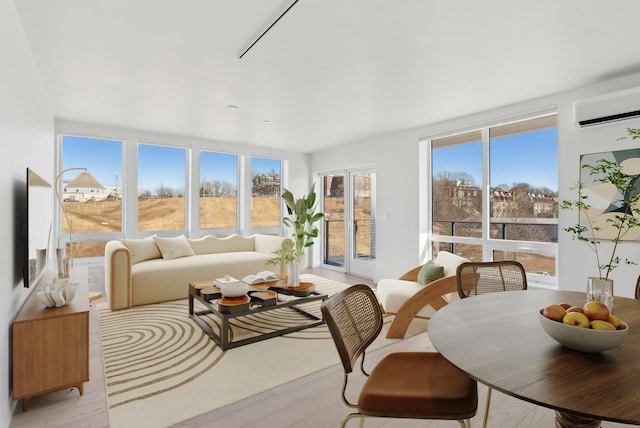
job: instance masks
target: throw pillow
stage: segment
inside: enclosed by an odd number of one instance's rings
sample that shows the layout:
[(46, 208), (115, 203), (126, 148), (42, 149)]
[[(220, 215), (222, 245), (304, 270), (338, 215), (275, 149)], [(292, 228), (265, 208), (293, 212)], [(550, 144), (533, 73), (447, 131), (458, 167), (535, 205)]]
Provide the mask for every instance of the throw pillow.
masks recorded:
[(417, 278), (417, 282), (422, 285), (426, 285), (436, 280), (444, 277), (444, 267), (437, 265), (432, 261), (430, 261), (423, 265), (418, 274)]
[(164, 259), (167, 260), (188, 256), (194, 256), (195, 254), (184, 234), (176, 237), (154, 237), (154, 241), (160, 250)]
[(132, 264), (134, 264), (151, 259), (161, 258), (162, 256), (152, 236), (141, 239), (125, 239), (121, 240), (122, 244), (126, 246), (131, 251), (132, 257)]

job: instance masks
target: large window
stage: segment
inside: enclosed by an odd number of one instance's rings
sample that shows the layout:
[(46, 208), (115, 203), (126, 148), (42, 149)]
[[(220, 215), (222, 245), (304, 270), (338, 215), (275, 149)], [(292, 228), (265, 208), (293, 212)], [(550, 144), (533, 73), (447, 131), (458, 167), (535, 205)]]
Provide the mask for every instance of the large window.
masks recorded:
[(186, 205), (185, 201), (186, 165), (186, 149), (144, 144), (139, 144), (138, 149), (138, 231), (185, 230), (185, 213)]
[[(225, 236), (234, 233), (255, 233), (282, 234), (281, 196), (283, 183), (282, 174), (287, 171), (287, 162), (278, 158), (251, 157), (242, 153), (224, 153), (203, 145), (201, 140), (183, 141), (144, 141), (145, 136), (130, 135), (130, 140), (75, 136), (66, 130), (59, 135), (57, 147), (58, 152), (57, 173), (62, 172), (58, 181), (61, 205), (65, 208), (58, 212), (51, 234), (54, 247), (67, 247), (67, 253), (75, 258), (104, 257), (104, 245), (110, 240), (126, 238), (138, 238), (154, 234), (166, 236), (184, 234), (192, 239), (211, 234)], [(98, 184), (86, 184), (77, 178), (85, 169), (94, 176)]]
[[(69, 248), (69, 243), (73, 242), (73, 257), (97, 257), (103, 255), (106, 242), (113, 237), (113, 233), (122, 231), (122, 159), (123, 145), (121, 141), (116, 141), (68, 135), (62, 135), (61, 140), (61, 174), (58, 181), (60, 186), (58, 190), (63, 207), (58, 246)], [(83, 181), (84, 169), (96, 179), (96, 183)]]
[(434, 252), (442, 249), (454, 252), (472, 260), (517, 260), (523, 264), (528, 273), (542, 277), (556, 275), (558, 189), (558, 171), (556, 114), (539, 117), (431, 140), (431, 233)]
[(238, 181), (238, 155), (203, 151), (200, 154), (200, 184), (199, 188), (200, 214), (200, 229), (236, 229), (238, 224), (237, 211), (238, 203), (237, 199)]
[(280, 198), (281, 194), (281, 161), (276, 159), (262, 158), (255, 157), (251, 159), (251, 175), (252, 187), (251, 210), (251, 229), (260, 229), (279, 228), (281, 224), (281, 202)]

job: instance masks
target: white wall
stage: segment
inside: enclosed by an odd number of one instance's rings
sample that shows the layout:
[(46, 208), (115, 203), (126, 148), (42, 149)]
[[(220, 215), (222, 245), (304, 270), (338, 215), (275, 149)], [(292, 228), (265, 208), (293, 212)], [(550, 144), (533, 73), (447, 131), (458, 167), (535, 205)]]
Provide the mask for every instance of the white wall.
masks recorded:
[[(374, 280), (397, 277), (419, 263), (428, 243), (423, 239), (424, 231), (420, 229), (419, 208), (419, 182), (418, 177), (419, 139), (488, 124), (502, 118), (556, 106), (558, 111), (559, 157), (559, 199), (570, 199), (574, 196), (569, 189), (578, 179), (580, 154), (593, 153), (616, 149), (623, 149), (640, 146), (640, 142), (616, 142), (617, 138), (626, 134), (626, 127), (640, 127), (640, 119), (585, 129), (575, 128), (573, 117), (573, 105), (575, 101), (640, 85), (640, 75), (633, 75), (600, 84), (543, 97), (533, 100), (444, 122), (347, 144), (319, 153), (313, 154), (311, 168), (314, 173), (343, 169), (365, 164), (374, 164), (377, 169), (377, 209), (378, 213), (377, 232), (377, 256)], [(585, 290), (587, 277), (596, 274), (595, 259), (583, 243), (573, 241), (567, 233), (560, 231), (558, 265), (559, 288), (570, 290)], [(616, 295), (632, 296), (636, 279), (640, 270), (639, 266), (621, 266), (613, 273)], [(619, 254), (640, 262), (640, 241), (622, 244)], [(562, 210), (559, 219), (560, 229), (575, 223), (578, 214)], [(604, 248), (611, 248), (608, 242), (602, 244)]]
[[(14, 272), (21, 263), (22, 254), (15, 254), (14, 247), (18, 224), (14, 214), (15, 209), (14, 198), (24, 190), (26, 168), (31, 167), (47, 181), (53, 182), (53, 118), (46, 104), (43, 86), (37, 71), (13, 1), (9, 0), (0, 0), (0, 85), (0, 145), (4, 153), (0, 160), (0, 174), (1, 192), (5, 197), (0, 226), (0, 234), (3, 238), (0, 248), (0, 324), (3, 328), (0, 333), (0, 426), (9, 426), (15, 404), (12, 399), (11, 334), (12, 321), (33, 288), (25, 290), (21, 279)], [(42, 221), (48, 224), (51, 220), (50, 210), (42, 212)]]

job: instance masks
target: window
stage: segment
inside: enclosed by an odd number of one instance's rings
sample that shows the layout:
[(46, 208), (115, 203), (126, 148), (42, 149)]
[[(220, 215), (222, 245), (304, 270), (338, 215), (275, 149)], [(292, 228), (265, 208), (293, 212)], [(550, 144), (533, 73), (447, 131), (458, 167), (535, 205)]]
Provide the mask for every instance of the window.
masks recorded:
[[(61, 135), (61, 171), (59, 192), (64, 211), (60, 225), (60, 246), (68, 245), (70, 238), (73, 242), (73, 257), (96, 257), (104, 255), (104, 244), (115, 237), (114, 233), (122, 231), (122, 161), (123, 143), (118, 141), (67, 135)], [(84, 168), (99, 182), (94, 184), (83, 183), (79, 178)], [(68, 233), (71, 227), (71, 239)]]
[(138, 149), (138, 230), (143, 231), (174, 230), (184, 230), (186, 213), (185, 193), (186, 173), (186, 149), (144, 144), (139, 144)]
[(431, 233), (434, 251), (441, 249), (452, 251), (472, 260), (516, 260), (522, 263), (529, 274), (541, 276), (536, 278), (545, 283), (541, 277), (556, 276), (558, 202), (557, 198), (558, 162), (556, 114), (554, 114), (430, 140), (431, 164)]
[(237, 196), (238, 178), (238, 155), (203, 151), (200, 154), (200, 184), (199, 188), (200, 214), (200, 229), (236, 229), (238, 222)]
[[(168, 141), (144, 141), (146, 134), (134, 135), (131, 130), (121, 132), (130, 136), (130, 141), (120, 141), (107, 137), (89, 137), (69, 135), (74, 125), (69, 123), (59, 134), (57, 142), (57, 172), (63, 171), (59, 183), (59, 191), (69, 222), (58, 212), (56, 216), (56, 223), (51, 231), (54, 247), (66, 247), (75, 259), (104, 256), (104, 247), (107, 241), (125, 238), (139, 238), (155, 233), (166, 236), (182, 234), (195, 238), (209, 234), (224, 236), (234, 233), (260, 233), (282, 235), (281, 189), (287, 182), (282, 180), (282, 175), (287, 173), (288, 161), (275, 158), (251, 157), (241, 152), (229, 153), (220, 152), (212, 145), (203, 145), (202, 140), (183, 137), (175, 143), (175, 137), (167, 137)], [(100, 186), (80, 186), (76, 178), (85, 168), (100, 182)], [(76, 133), (86, 132), (82, 125)], [(69, 242), (74, 242), (70, 252)], [(69, 224), (72, 232), (69, 236)]]
[(281, 203), (280, 199), (281, 193), (281, 161), (276, 159), (261, 158), (255, 157), (251, 159), (251, 180), (252, 184), (251, 211), (251, 228), (256, 229), (281, 228)]

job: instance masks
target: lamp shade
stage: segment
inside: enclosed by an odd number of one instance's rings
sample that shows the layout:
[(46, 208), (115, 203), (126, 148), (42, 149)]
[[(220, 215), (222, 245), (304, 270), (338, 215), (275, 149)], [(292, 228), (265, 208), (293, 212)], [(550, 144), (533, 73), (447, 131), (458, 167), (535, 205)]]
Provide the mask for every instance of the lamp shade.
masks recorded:
[(100, 189), (104, 189), (104, 186), (91, 174), (87, 172), (81, 173), (75, 178), (69, 182), (66, 186), (68, 188), (85, 188)]
[(28, 182), (29, 186), (42, 187), (46, 187), (50, 188), (51, 186), (48, 182), (41, 177), (30, 169), (28, 171)]

